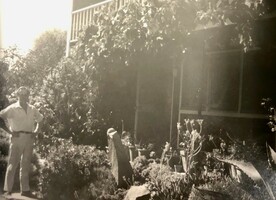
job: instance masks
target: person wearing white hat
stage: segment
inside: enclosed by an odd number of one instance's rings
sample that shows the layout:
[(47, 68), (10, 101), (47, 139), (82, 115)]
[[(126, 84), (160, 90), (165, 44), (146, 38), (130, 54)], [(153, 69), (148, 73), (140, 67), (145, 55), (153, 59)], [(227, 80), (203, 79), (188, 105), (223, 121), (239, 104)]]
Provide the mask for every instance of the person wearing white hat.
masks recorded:
[(42, 114), (33, 106), (28, 103), (29, 101), (30, 90), (26, 87), (20, 87), (15, 93), (17, 96), (18, 100), (16, 103), (12, 104), (0, 112), (0, 117), (6, 122), (1, 124), (0, 123), (0, 127), (7, 131), (7, 132), (11, 134), (11, 141), (10, 145), (8, 162), (4, 185), (4, 189), (6, 195), (10, 195), (12, 191), (16, 169), (20, 161), (20, 188), (22, 196), (35, 197), (30, 191), (29, 180), (29, 173), (31, 165), (31, 158), (32, 156), (34, 139), (39, 127), (39, 122), (41, 122), (43, 118)]

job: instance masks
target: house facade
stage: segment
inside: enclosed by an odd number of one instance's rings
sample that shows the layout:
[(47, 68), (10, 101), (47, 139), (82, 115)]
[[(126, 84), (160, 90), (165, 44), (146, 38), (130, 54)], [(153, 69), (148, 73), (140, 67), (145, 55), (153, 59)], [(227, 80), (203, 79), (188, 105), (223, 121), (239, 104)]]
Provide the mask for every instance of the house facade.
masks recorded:
[[(276, 41), (275, 37), (276, 25), (276, 17), (272, 15), (256, 22), (254, 39), (257, 45), (246, 50), (233, 38), (237, 38), (234, 25), (224, 26), (195, 31), (191, 37), (190, 49), (184, 54), (182, 64), (178, 66), (173, 66), (168, 70), (157, 72), (145, 68), (140, 72), (137, 79), (136, 103), (133, 126), (134, 133), (138, 141), (147, 136), (160, 137), (161, 131), (163, 139), (177, 144), (178, 137), (176, 127), (177, 122), (183, 123), (185, 118), (196, 119), (206, 119), (212, 126), (212, 131), (219, 131), (223, 130), (233, 136), (243, 140), (252, 139), (261, 141), (265, 140), (267, 116), (265, 111), (261, 106), (262, 98), (270, 98), (275, 101), (276, 97), (275, 87), (276, 83)], [(111, 13), (126, 4), (131, 0), (74, 0), (71, 21), (71, 26), (67, 44), (67, 56), (70, 51), (70, 45), (74, 44), (81, 31), (90, 24), (95, 22), (93, 16), (106, 5)]]
[(267, 124), (268, 120), (267, 111), (261, 106), (262, 98), (271, 98), (274, 105), (276, 101), (276, 94), (275, 90), (276, 82), (276, 57), (275, 40), (274, 36), (276, 28), (276, 20), (273, 15), (259, 20), (255, 22), (253, 33), (255, 45), (246, 49), (234, 38), (238, 38), (235, 25), (212, 28), (205, 30), (196, 31), (193, 36), (193, 43), (190, 50), (185, 56), (181, 69), (179, 107), (178, 119), (180, 122), (187, 118), (199, 118), (208, 119), (208, 123), (215, 124), (214, 128), (218, 131), (223, 129), (231, 135), (242, 140), (252, 139), (261, 143), (267, 139), (268, 133)]

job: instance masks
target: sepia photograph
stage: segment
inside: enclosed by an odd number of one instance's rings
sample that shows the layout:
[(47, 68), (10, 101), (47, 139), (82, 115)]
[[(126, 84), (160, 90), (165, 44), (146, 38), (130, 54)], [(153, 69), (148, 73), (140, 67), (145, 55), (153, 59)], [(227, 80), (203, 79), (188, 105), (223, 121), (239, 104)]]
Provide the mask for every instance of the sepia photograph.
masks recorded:
[(276, 12), (276, 0), (0, 0), (0, 200), (276, 200)]

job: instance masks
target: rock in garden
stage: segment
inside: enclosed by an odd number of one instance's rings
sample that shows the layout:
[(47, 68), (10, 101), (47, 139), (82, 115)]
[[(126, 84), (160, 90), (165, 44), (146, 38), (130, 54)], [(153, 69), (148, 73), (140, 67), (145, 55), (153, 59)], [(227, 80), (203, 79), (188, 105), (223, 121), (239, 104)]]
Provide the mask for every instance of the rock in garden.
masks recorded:
[(149, 200), (151, 196), (150, 193), (150, 192), (145, 185), (140, 185), (142, 186), (132, 186), (128, 191), (124, 199), (125, 200)]
[(129, 162), (128, 156), (122, 143), (120, 137), (118, 133), (115, 129), (111, 128), (107, 130), (108, 139), (109, 157), (111, 164), (111, 169), (112, 173), (115, 178), (116, 181), (119, 188), (126, 188), (132, 183), (132, 179), (133, 171), (131, 166)]

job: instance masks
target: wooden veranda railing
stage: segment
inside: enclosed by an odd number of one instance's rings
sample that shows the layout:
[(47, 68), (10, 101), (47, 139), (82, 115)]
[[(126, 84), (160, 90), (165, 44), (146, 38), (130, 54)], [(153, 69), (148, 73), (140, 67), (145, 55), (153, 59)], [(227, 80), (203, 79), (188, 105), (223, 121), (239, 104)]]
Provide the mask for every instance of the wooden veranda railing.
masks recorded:
[[(70, 42), (72, 42), (76, 41), (79, 36), (80, 32), (86, 27), (91, 24), (95, 23), (94, 19), (95, 14), (101, 10), (107, 7), (108, 12), (113, 12), (119, 9), (130, 2), (135, 0), (133, 0), (108, 0), (101, 2), (84, 8), (73, 11), (72, 14), (71, 29)], [(145, 1), (146, 0), (136, 0), (137, 1), (141, 3)]]

